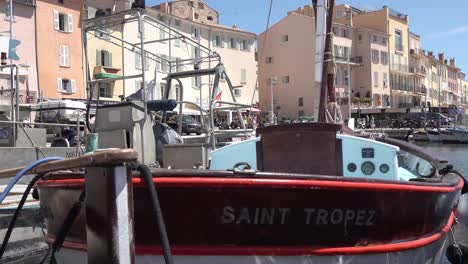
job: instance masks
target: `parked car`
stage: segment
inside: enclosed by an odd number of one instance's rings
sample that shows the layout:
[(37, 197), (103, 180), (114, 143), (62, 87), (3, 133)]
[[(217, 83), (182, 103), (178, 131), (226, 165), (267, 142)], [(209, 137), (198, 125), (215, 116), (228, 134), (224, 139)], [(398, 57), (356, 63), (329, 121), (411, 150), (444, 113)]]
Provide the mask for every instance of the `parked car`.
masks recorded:
[(191, 116), (189, 115), (184, 115), (182, 118), (182, 133), (189, 135), (192, 133), (194, 133), (197, 135), (201, 135), (202, 131), (202, 128), (200, 123)]
[(420, 124), (424, 122), (426, 124), (430, 126), (432, 124), (438, 124), (440, 119), (441, 125), (447, 125), (450, 123), (450, 119), (446, 116), (442, 114), (438, 113), (428, 112), (422, 113), (424, 112), (415, 112), (413, 113), (409, 113), (405, 116), (405, 120), (409, 123), (413, 123)]

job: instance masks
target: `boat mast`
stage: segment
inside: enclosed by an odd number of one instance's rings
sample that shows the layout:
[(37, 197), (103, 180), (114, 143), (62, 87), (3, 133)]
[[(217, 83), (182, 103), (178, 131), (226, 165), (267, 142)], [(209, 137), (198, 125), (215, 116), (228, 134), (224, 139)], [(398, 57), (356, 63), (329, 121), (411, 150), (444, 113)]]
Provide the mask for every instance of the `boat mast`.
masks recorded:
[(317, 97), (321, 101), (315, 106), (319, 109), (314, 113), (318, 113), (318, 122), (322, 123), (326, 122), (327, 94), (327, 89), (330, 94), (330, 101), (335, 103), (334, 74), (329, 72), (329, 66), (333, 59), (333, 56), (331, 48), (332, 36), (331, 37), (334, 4), (335, 0), (318, 0), (315, 7), (316, 13), (316, 36), (315, 77), (316, 89), (318, 89)]

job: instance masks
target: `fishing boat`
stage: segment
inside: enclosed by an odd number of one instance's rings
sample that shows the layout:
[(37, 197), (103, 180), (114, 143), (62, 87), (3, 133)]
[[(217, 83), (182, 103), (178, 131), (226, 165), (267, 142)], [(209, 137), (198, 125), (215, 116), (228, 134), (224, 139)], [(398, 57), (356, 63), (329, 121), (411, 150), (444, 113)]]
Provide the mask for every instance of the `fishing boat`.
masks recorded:
[(468, 143), (468, 130), (461, 128), (454, 128), (452, 129), (448, 129), (448, 131), (450, 131), (452, 133), (459, 143)]
[(459, 140), (454, 134), (451, 130), (447, 129), (440, 129), (439, 132), (441, 140), (444, 143), (457, 143), (461, 142)]
[(442, 142), (441, 134), (440, 134), (439, 130), (435, 129), (426, 129), (427, 136), (431, 142)]
[[(325, 69), (320, 76), (321, 92), (319, 123), (300, 123), (270, 126), (258, 129), (254, 138), (219, 147), (214, 130), (208, 130), (209, 145), (197, 146), (177, 144), (158, 152), (159, 125), (154, 125), (151, 113), (165, 112), (176, 107), (167, 97), (158, 101), (133, 100), (110, 106), (98, 107), (95, 127), (99, 137), (98, 150), (82, 156), (39, 165), (30, 172), (44, 176), (37, 183), (38, 194), (47, 229), (45, 237), (50, 246), (49, 257), (59, 263), (75, 264), (90, 263), (238, 263), (379, 263), (391, 261), (398, 263), (438, 263), (444, 252), (447, 235), (453, 226), (459, 197), (465, 192), (463, 178), (435, 155), (421, 148), (402, 141), (383, 137), (360, 136), (338, 122), (340, 115), (334, 97), (333, 77)], [(317, 38), (322, 38), (321, 61), (327, 61), (330, 34), (322, 34), (331, 31), (332, 4), (328, 9), (325, 0), (320, 0), (317, 6), (319, 17), (329, 14), (327, 31), (317, 33)], [(196, 72), (169, 74), (165, 94), (169, 94), (172, 79), (202, 73)], [(199, 147), (208, 159), (200, 165), (197, 159), (189, 159)], [(204, 69), (203, 73), (216, 72), (215, 80), (219, 80), (219, 73), (229, 81), (220, 64), (215, 71)], [(16, 175), (21, 168), (0, 172), (0, 178)], [(174, 156), (186, 163), (185, 167), (174, 163)], [(209, 114), (219, 102), (213, 99)], [(157, 160), (161, 161), (161, 169), (155, 166)], [(140, 23), (144, 16), (135, 16)], [(176, 146), (183, 151), (172, 152)], [(328, 90), (330, 101), (326, 101)]]

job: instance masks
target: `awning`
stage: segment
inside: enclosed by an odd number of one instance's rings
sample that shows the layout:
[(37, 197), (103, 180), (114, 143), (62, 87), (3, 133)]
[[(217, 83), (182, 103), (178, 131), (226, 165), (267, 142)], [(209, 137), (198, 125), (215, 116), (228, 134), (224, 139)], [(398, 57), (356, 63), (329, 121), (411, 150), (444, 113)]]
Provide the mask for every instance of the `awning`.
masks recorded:
[(117, 78), (121, 77), (120, 75), (108, 73), (98, 73), (94, 75), (95, 79), (106, 79)]

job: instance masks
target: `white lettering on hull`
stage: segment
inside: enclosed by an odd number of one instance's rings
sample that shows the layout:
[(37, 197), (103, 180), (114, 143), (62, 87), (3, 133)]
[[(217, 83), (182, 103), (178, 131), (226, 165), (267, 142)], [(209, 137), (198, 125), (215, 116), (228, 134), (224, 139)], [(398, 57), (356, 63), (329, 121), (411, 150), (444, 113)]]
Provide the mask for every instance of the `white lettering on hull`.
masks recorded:
[[(376, 210), (346, 209), (342, 209), (336, 208), (332, 209), (310, 208), (304, 208), (302, 213), (304, 214), (304, 224), (309, 225), (344, 225), (345, 227), (354, 226), (365, 226), (369, 227), (375, 225), (376, 217)], [(292, 212), (292, 208), (248, 208), (246, 207), (236, 208), (232, 206), (223, 207), (220, 219), (223, 224), (228, 224), (269, 225), (278, 224), (283, 225), (288, 223), (288, 217)]]

